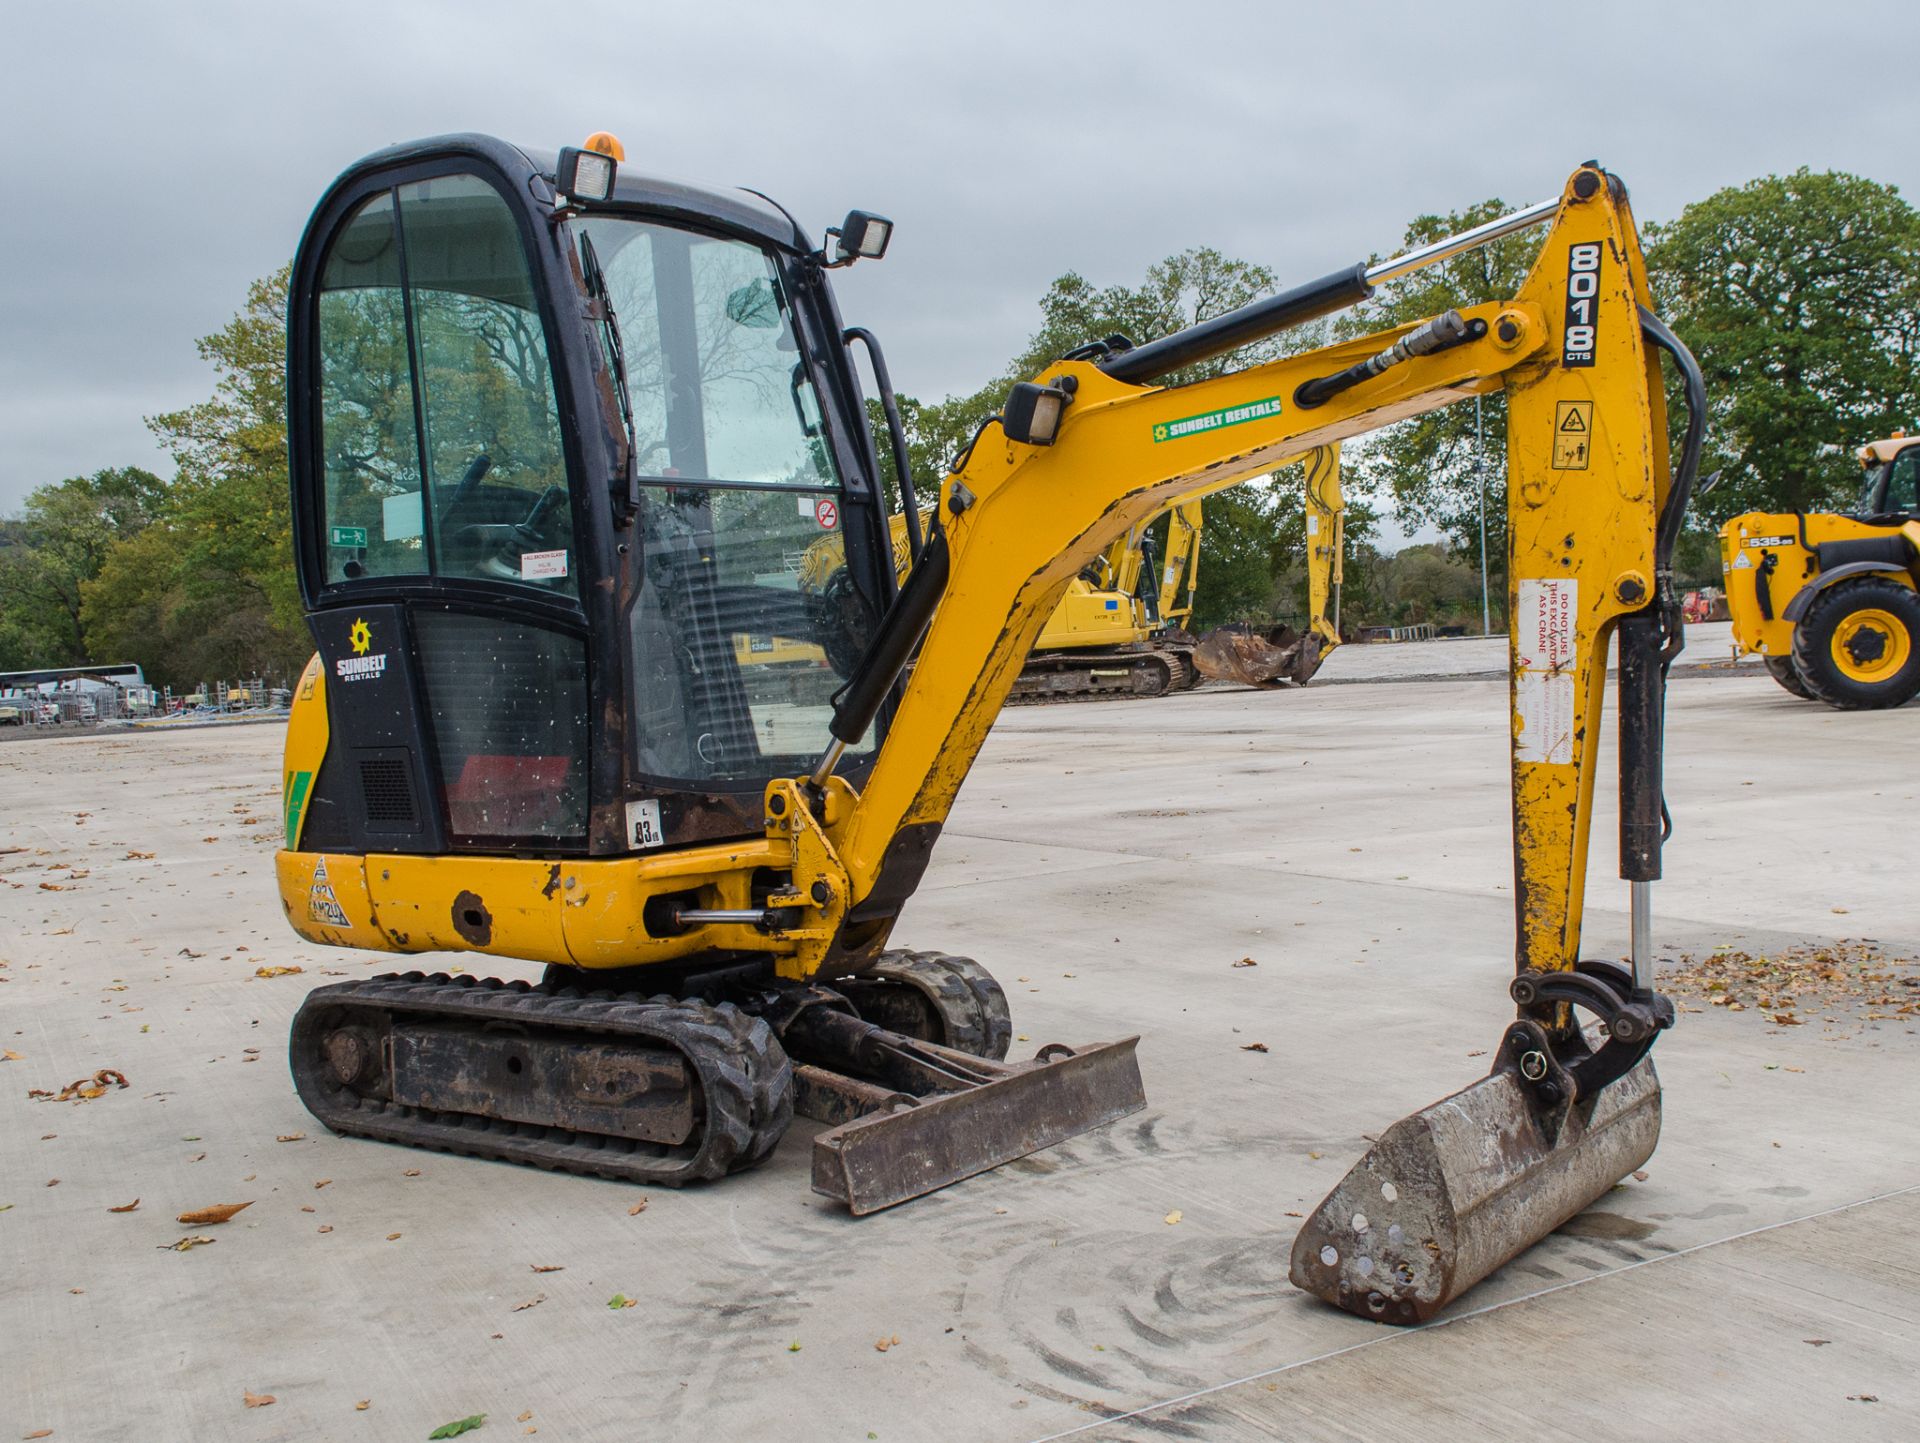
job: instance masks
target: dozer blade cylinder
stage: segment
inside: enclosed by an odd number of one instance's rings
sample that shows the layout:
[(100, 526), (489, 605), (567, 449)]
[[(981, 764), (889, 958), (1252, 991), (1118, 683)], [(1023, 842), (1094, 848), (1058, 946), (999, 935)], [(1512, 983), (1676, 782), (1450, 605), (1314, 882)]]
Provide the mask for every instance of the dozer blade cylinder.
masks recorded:
[(867, 1115), (817, 1135), (814, 1146), (812, 1187), (816, 1193), (845, 1202), (855, 1216), (868, 1214), (931, 1192), (1141, 1110), (1146, 1104), (1132, 1038), (1076, 1050), (1050, 1045), (1031, 1063), (1015, 1064), (989, 1083), (919, 1099), (898, 1096), (894, 1109)]
[(1389, 1128), (1311, 1216), (1295, 1238), (1290, 1273), (1294, 1285), (1363, 1318), (1397, 1324), (1424, 1322), (1482, 1279), (1587, 1208), (1651, 1156), (1660, 1133), (1660, 1086), (1649, 1058), (1589, 1099), (1539, 1117), (1515, 1073), (1505, 1069), (1399, 1121)]

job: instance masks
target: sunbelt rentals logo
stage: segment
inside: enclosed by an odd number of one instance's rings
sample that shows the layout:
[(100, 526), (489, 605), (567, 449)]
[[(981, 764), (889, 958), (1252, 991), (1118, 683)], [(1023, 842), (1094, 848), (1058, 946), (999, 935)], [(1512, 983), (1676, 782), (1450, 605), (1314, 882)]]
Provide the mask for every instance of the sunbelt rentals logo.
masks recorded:
[(387, 656), (385, 652), (371, 653), (372, 639), (371, 629), (364, 619), (356, 618), (349, 632), (349, 644), (356, 655), (338, 659), (335, 664), (336, 676), (343, 682), (352, 682), (381, 676), (386, 668)]

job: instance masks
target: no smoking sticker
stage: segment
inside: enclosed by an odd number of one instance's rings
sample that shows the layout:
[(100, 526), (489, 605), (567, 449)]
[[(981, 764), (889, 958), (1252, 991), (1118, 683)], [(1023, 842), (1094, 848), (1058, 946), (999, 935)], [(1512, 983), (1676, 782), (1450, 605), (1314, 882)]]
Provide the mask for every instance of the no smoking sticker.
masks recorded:
[(1589, 468), (1593, 425), (1593, 403), (1589, 401), (1563, 401), (1556, 403), (1555, 426), (1551, 464), (1552, 469), (1569, 470)]
[(833, 529), (837, 523), (837, 505), (832, 499), (820, 499), (815, 506), (815, 519), (822, 529)]

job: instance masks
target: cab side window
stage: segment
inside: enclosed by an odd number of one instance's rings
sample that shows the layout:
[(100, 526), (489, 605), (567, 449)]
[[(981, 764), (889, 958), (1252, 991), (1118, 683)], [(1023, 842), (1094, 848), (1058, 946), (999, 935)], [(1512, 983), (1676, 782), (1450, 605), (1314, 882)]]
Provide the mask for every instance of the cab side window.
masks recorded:
[(423, 498), (402, 271), (392, 194), (386, 191), (364, 202), (334, 238), (324, 269), (318, 303), (321, 390), (320, 423), (326, 516), (326, 577), (329, 583), (369, 576), (427, 572), (428, 564), (422, 537)]
[(474, 176), (454, 175), (410, 183), (368, 199), (335, 236), (323, 268), (319, 304), (321, 403), (327, 580), (427, 573), (578, 591), (563, 449), (548, 354), (526, 257), (510, 211), (491, 186)]
[(1886, 491), (1881, 508), (1888, 513), (1920, 514), (1920, 468), (1920, 447), (1913, 447), (1898, 455), (1890, 466)]

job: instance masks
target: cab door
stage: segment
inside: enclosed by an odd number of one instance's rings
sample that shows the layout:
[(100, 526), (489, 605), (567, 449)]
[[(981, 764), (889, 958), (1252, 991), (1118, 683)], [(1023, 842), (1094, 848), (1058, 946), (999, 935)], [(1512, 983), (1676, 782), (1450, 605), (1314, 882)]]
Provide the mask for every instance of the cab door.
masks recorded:
[(310, 622), (324, 663), (331, 743), (310, 804), (304, 845), (319, 850), (585, 852), (592, 801), (588, 627), (582, 592), (594, 573), (595, 500), (576, 482), (553, 365), (553, 324), (529, 250), (536, 237), (499, 178), (451, 159), (362, 179), (331, 201), (332, 222), (302, 250), (290, 362), (296, 503)]

